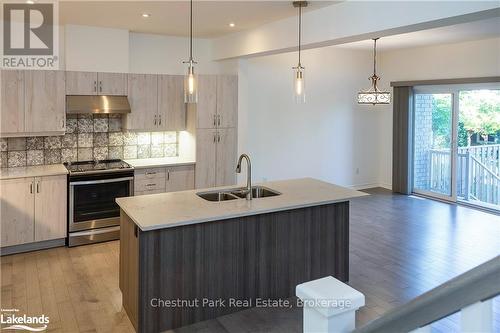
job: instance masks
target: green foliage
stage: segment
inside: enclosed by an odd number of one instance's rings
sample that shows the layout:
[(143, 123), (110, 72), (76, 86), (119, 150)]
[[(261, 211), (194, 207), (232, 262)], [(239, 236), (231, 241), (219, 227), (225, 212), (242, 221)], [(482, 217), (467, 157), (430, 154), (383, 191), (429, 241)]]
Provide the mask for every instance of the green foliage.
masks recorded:
[[(470, 91), (461, 91), (459, 97), (459, 108), (460, 112), (459, 116), (458, 133), (458, 146), (463, 147), (468, 146), (470, 136), (475, 133), (482, 135), (498, 135), (500, 132), (500, 90), (474, 90)], [(450, 147), (451, 133), (451, 96), (448, 94), (433, 94), (433, 111), (432, 118), (434, 138), (434, 145), (441, 148)]]
[(461, 91), (459, 98), (460, 121), (464, 123), (464, 127), (470, 134), (475, 133), (482, 135), (495, 135), (500, 129), (500, 90), (477, 90), (473, 91)]

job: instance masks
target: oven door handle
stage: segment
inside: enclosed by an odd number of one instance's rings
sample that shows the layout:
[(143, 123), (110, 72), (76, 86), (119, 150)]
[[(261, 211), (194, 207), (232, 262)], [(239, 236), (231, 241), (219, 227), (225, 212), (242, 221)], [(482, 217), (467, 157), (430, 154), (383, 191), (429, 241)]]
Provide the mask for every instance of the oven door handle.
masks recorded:
[(70, 182), (69, 184), (70, 186), (81, 185), (100, 184), (125, 181), (130, 181), (134, 179), (134, 177), (123, 177), (121, 178), (108, 179), (96, 180), (84, 181)]

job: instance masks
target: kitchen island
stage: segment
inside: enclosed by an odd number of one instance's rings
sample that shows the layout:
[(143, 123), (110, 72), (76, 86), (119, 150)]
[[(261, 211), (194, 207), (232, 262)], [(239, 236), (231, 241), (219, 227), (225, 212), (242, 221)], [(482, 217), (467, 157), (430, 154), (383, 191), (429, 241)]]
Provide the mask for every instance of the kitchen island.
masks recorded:
[(279, 193), (279, 195), (250, 200), (238, 199), (219, 202), (207, 201), (196, 194), (210, 189), (165, 193), (117, 199), (121, 212), (120, 249), (120, 287), (122, 294), (123, 305), (131, 321), (138, 332), (158, 332), (213, 318), (254, 306), (258, 300), (284, 300), (294, 295), (296, 284), (330, 275), (344, 281), (348, 281), (349, 265), (349, 200), (367, 194), (309, 178), (291, 180), (267, 182), (260, 184)]

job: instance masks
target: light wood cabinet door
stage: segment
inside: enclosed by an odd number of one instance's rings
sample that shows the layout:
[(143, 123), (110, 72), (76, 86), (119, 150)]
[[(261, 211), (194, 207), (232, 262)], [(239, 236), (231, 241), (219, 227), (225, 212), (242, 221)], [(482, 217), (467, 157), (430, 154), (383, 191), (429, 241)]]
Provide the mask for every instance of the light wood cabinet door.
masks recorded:
[(195, 178), (195, 187), (198, 188), (214, 187), (216, 183), (216, 130), (212, 129), (197, 129), (196, 134), (196, 155)]
[(25, 71), (25, 132), (31, 133), (36, 132), (46, 133), (47, 132), (65, 132), (65, 72), (61, 71), (37, 70)]
[(33, 178), (19, 178), (19, 179), (0, 180), (0, 211), (1, 247), (17, 245), (34, 242), (34, 199)]
[(222, 75), (217, 77), (217, 124), (219, 128), (228, 128), (237, 127), (238, 105), (238, 77), (236, 76)]
[(131, 113), (127, 115), (126, 124), (125, 122), (126, 129), (133, 130), (158, 130), (158, 100), (157, 96), (158, 92), (158, 80), (157, 75), (143, 74), (128, 74), (128, 97), (131, 108)]
[(159, 75), (158, 78), (158, 126), (160, 130), (171, 130), (180, 131), (186, 129), (186, 104), (184, 103), (183, 80), (183, 76), (179, 75)]
[(216, 123), (217, 101), (217, 76), (213, 75), (198, 75), (198, 102), (196, 106), (197, 114), (197, 128), (214, 128), (218, 125)]
[(35, 219), (34, 228), (35, 226), (34, 241), (40, 241), (58, 239), (66, 237), (67, 214), (67, 177), (64, 175), (53, 176), (39, 177), (35, 178)]
[(236, 174), (235, 170), (237, 162), (237, 132), (235, 128), (229, 128), (225, 129), (219, 129), (217, 134), (216, 163), (216, 186), (234, 185), (236, 182)]
[(192, 165), (185, 166), (167, 167), (166, 192), (170, 192), (187, 190), (194, 189), (195, 175), (195, 167)]
[(98, 95), (114, 95), (123, 96), (127, 95), (127, 74), (123, 73), (97, 73), (98, 87)]
[(66, 77), (66, 95), (96, 95), (98, 91), (98, 87), (97, 72), (87, 72), (71, 71), (67, 71), (65, 75)]
[(24, 103), (24, 71), (16, 70), (0, 70), (0, 77), (0, 134), (15, 133), (19, 133), (24, 132), (25, 126)]

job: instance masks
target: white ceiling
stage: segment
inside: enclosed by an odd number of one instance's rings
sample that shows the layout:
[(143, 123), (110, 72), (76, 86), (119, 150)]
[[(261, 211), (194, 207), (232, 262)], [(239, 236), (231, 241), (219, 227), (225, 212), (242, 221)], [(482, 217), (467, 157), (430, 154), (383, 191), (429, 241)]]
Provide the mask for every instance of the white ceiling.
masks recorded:
[[(477, 21), (437, 28), (402, 34), (384, 37), (377, 41), (377, 50), (387, 50), (416, 47), (430, 45), (452, 43), (471, 40), (475, 40), (500, 37), (500, 17)], [(363, 41), (338, 45), (338, 47), (354, 49), (369, 49), (373, 48), (373, 40)]]
[[(170, 35), (175, 36), (189, 36), (189, 1), (101, 1), (97, 2), (85, 1), (61, 1), (59, 4), (60, 24), (73, 24), (125, 29), (136, 32)], [(199, 1), (193, 3), (194, 23), (194, 36), (202, 38), (211, 38), (238, 31), (254, 28), (266, 23), (292, 16), (297, 14), (297, 9), (292, 7), (292, 1)], [(313, 10), (340, 2), (340, 1), (312, 1), (305, 10)], [(150, 13), (151, 17), (143, 18), (141, 13)], [(234, 28), (228, 27), (231, 22), (236, 23)]]

